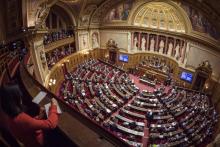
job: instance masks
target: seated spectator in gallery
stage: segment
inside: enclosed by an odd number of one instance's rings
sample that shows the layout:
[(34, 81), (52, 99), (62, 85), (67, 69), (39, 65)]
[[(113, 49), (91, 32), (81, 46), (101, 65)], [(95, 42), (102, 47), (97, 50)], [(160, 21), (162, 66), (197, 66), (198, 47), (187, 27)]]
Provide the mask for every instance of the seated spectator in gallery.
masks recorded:
[(30, 116), (24, 112), (24, 106), (22, 103), (22, 98), (21, 100), (22, 95), (18, 87), (19, 86), (12, 85), (14, 86), (7, 86), (1, 87), (0, 92), (0, 102), (1, 106), (0, 106), (4, 115), (3, 114), (4, 125), (13, 136), (26, 146), (37, 147), (46, 145), (45, 144), (44, 140), (44, 130), (54, 129), (57, 125), (58, 121), (57, 104), (57, 101), (54, 99), (52, 99), (48, 117), (46, 120), (42, 120), (43, 116), (42, 114), (34, 118)]

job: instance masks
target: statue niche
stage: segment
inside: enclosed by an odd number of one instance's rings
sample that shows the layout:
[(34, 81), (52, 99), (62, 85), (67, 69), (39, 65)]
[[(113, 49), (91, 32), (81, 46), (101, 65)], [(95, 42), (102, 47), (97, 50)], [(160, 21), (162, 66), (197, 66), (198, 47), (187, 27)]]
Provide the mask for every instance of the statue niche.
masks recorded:
[(118, 53), (119, 49), (117, 46), (117, 43), (112, 39), (108, 40), (108, 41), (106, 45), (109, 52), (109, 62), (112, 62), (110, 63), (115, 64), (117, 60)]
[(201, 91), (204, 90), (205, 84), (211, 77), (212, 73), (212, 68), (208, 60), (204, 61), (203, 61), (196, 70), (194, 82), (193, 80), (193, 89)]

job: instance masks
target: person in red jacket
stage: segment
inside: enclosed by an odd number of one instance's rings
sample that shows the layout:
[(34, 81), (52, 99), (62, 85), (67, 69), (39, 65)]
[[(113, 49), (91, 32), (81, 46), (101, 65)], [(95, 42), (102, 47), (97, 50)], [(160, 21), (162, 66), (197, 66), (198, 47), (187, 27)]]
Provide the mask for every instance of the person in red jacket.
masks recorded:
[(0, 101), (2, 111), (5, 115), (4, 116), (4, 123), (11, 134), (27, 147), (34, 147), (43, 146), (44, 144), (44, 137), (43, 130), (52, 129), (53, 129), (57, 126), (58, 122), (57, 103), (56, 99), (52, 99), (48, 117), (46, 120), (42, 120), (37, 117), (34, 118), (30, 116), (23, 111), (23, 107), (22, 103), (21, 94), (18, 87), (16, 86), (11, 86), (9, 87), (5, 87), (1, 88), (0, 93)]

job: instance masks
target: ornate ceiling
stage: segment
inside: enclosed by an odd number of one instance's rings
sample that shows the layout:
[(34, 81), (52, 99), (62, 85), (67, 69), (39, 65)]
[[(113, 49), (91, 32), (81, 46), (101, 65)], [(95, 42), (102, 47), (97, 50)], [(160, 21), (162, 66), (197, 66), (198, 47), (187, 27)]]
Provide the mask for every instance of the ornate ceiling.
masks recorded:
[[(190, 8), (188, 12), (191, 20), (195, 22), (195, 26), (199, 26), (196, 24), (200, 24), (199, 28), (195, 28), (204, 34), (211, 34), (212, 37), (219, 38), (219, 35), (214, 32), (220, 32), (220, 19), (219, 15), (220, 13), (220, 9), (218, 9), (217, 0), (210, 0), (209, 3), (202, 0), (146, 0), (28, 0), (29, 2), (27, 5), (27, 27), (34, 27), (32, 26), (45, 27), (44, 20), (46, 19), (51, 7), (55, 4), (56, 5), (60, 4), (63, 9), (67, 10), (69, 15), (73, 15), (71, 17), (74, 22), (74, 26), (81, 27), (96, 27), (102, 25), (103, 20), (110, 11), (110, 10), (114, 8), (121, 3), (127, 3), (125, 2), (130, 1), (136, 6), (142, 4), (146, 4), (144, 8), (137, 9), (137, 8), (131, 9), (141, 11), (136, 15), (129, 15), (132, 16), (138, 16), (131, 19), (128, 17), (129, 26), (131, 21), (135, 20), (134, 24), (143, 27), (154, 28), (158, 29), (171, 31), (176, 32), (189, 32), (185, 30), (190, 27), (183, 26), (185, 25), (183, 20), (181, 20), (182, 17), (178, 15), (178, 11), (176, 11), (174, 7), (168, 5), (165, 3), (172, 3), (172, 1), (175, 1), (177, 5), (181, 5), (182, 3), (186, 3), (193, 7), (195, 13), (190, 13), (192, 9)], [(201, 11), (211, 21), (203, 19), (199, 13), (197, 13), (197, 9)], [(119, 9), (117, 13), (124, 9), (117, 8)], [(127, 9), (128, 13), (130, 12), (130, 9)], [(122, 5), (122, 8), (126, 7), (124, 6)], [(213, 25), (215, 27), (209, 27)]]
[(179, 12), (173, 7), (172, 6), (162, 2), (152, 2), (147, 4), (138, 12), (138, 13), (135, 18), (134, 23), (134, 25), (141, 26), (145, 27), (158, 29), (170, 31), (179, 32), (185, 32), (184, 20), (181, 19), (178, 14)]
[[(77, 14), (82, 15), (86, 12), (83, 11), (88, 11), (88, 7), (96, 8), (90, 13), (91, 15), (93, 12), (96, 18), (97, 19), (103, 15), (103, 12), (105, 15), (106, 11), (105, 13), (106, 8), (112, 8), (115, 4), (116, 3), (126, 1), (124, 0), (62, 0), (60, 1), (64, 1), (73, 7), (73, 9), (75, 9), (77, 5), (79, 13)], [(196, 7), (201, 10), (208, 15), (209, 18), (212, 19), (215, 24), (219, 29), (220, 27), (220, 9), (219, 0), (208, 0), (210, 1), (202, 0), (173, 0), (171, 1), (176, 1), (177, 3), (182, 2), (186, 2), (195, 7)], [(133, 0), (138, 2), (141, 1), (149, 2), (154, 0), (152, 0)], [(75, 16), (78, 17), (85, 17), (83, 16)], [(96, 11), (98, 12), (96, 15), (95, 12)], [(167, 1), (165, 0), (159, 0), (162, 1)], [(99, 20), (95, 20), (98, 21), (100, 21)], [(105, 5), (106, 4), (108, 5)], [(103, 10), (100, 10), (101, 9)]]
[[(179, 2), (181, 1), (185, 1), (190, 3), (194, 5), (201, 6), (209, 7), (210, 9), (214, 11), (219, 15), (220, 15), (220, 7), (219, 0), (193, 0), (194, 1), (190, 0), (172, 0), (175, 1)], [(104, 1), (110, 1), (108, 0), (59, 0), (65, 2), (66, 2), (70, 4), (70, 3), (75, 4), (77, 3), (78, 5), (81, 1), (81, 5), (83, 3), (87, 5), (88, 4), (94, 4), (98, 6), (102, 3), (106, 2)], [(149, 1), (151, 0), (147, 0), (145, 1)], [(112, 0), (111, 0), (112, 2), (114, 1)], [(125, 0), (120, 0), (123, 1)], [(137, 0), (139, 1), (141, 0)]]

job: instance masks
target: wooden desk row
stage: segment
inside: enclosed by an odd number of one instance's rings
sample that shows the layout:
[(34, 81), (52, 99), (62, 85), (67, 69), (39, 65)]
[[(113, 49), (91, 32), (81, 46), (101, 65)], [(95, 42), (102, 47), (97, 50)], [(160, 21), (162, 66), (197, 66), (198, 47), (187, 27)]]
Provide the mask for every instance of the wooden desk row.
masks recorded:
[(152, 87), (155, 87), (157, 85), (155, 84), (157, 83), (153, 82), (147, 80), (141, 79), (139, 80), (141, 84), (142, 83)]
[(144, 132), (140, 132), (127, 128), (115, 123), (111, 121), (108, 123), (113, 124), (115, 124), (119, 130), (123, 131), (124, 132), (138, 136), (144, 136)]

